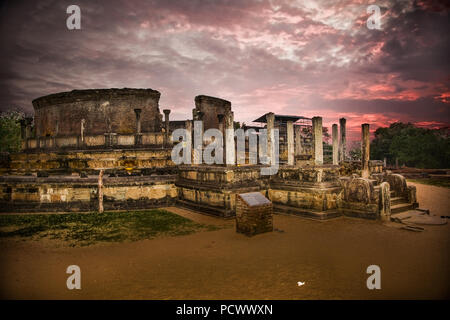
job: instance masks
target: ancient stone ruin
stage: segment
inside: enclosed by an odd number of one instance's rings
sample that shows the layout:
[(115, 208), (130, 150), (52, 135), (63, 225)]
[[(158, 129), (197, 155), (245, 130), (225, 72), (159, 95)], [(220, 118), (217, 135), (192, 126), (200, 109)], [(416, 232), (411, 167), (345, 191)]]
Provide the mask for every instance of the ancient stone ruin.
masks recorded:
[[(408, 185), (403, 177), (386, 171), (382, 161), (370, 160), (369, 124), (362, 124), (362, 161), (348, 161), (346, 154), (346, 121), (342, 117), (332, 128), (332, 156), (327, 163), (324, 157), (321, 117), (309, 118), (268, 113), (255, 120), (262, 125), (245, 128), (254, 130), (245, 136), (245, 153), (236, 152), (237, 139), (234, 134), (235, 125), (231, 102), (214, 97), (196, 96), (192, 118), (181, 121), (169, 121), (170, 110), (163, 110), (164, 117), (159, 110), (160, 92), (149, 89), (100, 89), (96, 90), (77, 90), (45, 96), (33, 101), (35, 116), (22, 122), (22, 152), (11, 155), (0, 170), (0, 210), (9, 212), (52, 211), (97, 211), (101, 205), (105, 211), (119, 209), (141, 209), (171, 205), (176, 205), (191, 208), (203, 213), (226, 218), (235, 216), (239, 194), (257, 192), (270, 199), (273, 213), (287, 213), (317, 219), (327, 219), (343, 215), (372, 219), (389, 219), (390, 214), (417, 207), (415, 188)], [(223, 133), (224, 164), (204, 164), (201, 154), (211, 141), (205, 141), (192, 147), (192, 164), (175, 165), (171, 158), (172, 146), (184, 142), (172, 141), (171, 136), (175, 129), (184, 128), (188, 130), (188, 138), (192, 139), (194, 125), (200, 124), (204, 131), (213, 127)], [(260, 139), (264, 129), (267, 134), (266, 144), (252, 149), (249, 139)], [(271, 175), (263, 175), (260, 170), (275, 163), (279, 164), (278, 170)], [(279, 135), (279, 157), (272, 150), (275, 141), (274, 128)], [(103, 176), (99, 182), (99, 174), (102, 169)]]

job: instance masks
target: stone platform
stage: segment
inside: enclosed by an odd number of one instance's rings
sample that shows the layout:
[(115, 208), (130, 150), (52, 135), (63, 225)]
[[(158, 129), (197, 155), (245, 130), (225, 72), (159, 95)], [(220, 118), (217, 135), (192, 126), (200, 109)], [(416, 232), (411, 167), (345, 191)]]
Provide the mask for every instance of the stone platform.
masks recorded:
[(179, 171), (176, 185), (179, 191), (178, 204), (209, 214), (226, 218), (235, 216), (236, 202), (236, 195), (240, 193), (253, 192), (259, 191), (265, 196), (267, 192), (268, 176), (263, 176), (259, 173), (262, 166), (231, 166), (209, 165), (191, 165), (187, 166), (178, 166)]
[[(75, 211), (98, 211), (98, 176), (90, 176), (83, 178), (76, 176), (52, 176), (46, 177), (24, 176), (1, 176), (0, 181), (0, 212), (20, 212)], [(173, 204), (177, 196), (177, 189), (175, 185), (175, 176), (163, 175), (165, 176), (137, 176), (111, 177), (105, 176), (103, 180), (103, 204), (105, 210), (123, 210), (144, 209), (165, 206)]]

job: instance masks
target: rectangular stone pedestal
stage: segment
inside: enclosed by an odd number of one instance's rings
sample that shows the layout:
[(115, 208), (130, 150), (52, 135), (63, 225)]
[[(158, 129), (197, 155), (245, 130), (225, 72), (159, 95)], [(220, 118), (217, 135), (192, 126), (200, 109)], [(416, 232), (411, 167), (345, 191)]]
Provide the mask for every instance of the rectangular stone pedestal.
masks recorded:
[(272, 216), (273, 212), (272, 203), (259, 192), (253, 192), (251, 193), (238, 194), (236, 197), (236, 230), (238, 233), (242, 233), (248, 236), (252, 236), (258, 234), (273, 231), (273, 218)]

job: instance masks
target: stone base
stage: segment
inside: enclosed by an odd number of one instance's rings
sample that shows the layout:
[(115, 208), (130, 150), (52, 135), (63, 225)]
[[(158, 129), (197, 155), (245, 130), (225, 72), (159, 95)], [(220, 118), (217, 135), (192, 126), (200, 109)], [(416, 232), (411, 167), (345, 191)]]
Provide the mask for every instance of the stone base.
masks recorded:
[(144, 170), (152, 170), (160, 172), (167, 172), (174, 169), (175, 165), (171, 160), (171, 149), (167, 148), (159, 148), (125, 149), (72, 150), (47, 152), (27, 152), (11, 154), (9, 161), (5, 167), (0, 168), (0, 175), (4, 174), (15, 175), (30, 175), (38, 172), (45, 171), (52, 175), (69, 175), (73, 173), (85, 172), (89, 174), (93, 174), (98, 173), (99, 167), (108, 171), (119, 171), (138, 172)]
[(288, 206), (276, 204), (274, 207), (274, 213), (289, 214), (317, 220), (327, 220), (332, 219), (338, 217), (342, 215), (340, 211), (335, 209), (323, 211), (318, 211), (310, 210)]
[(261, 166), (238, 166), (199, 165), (195, 166), (179, 166), (179, 174), (176, 184), (178, 188), (178, 204), (200, 212), (225, 218), (234, 217), (236, 210), (236, 195), (241, 193), (252, 192), (262, 192), (265, 196), (267, 187), (267, 180), (260, 173)]
[[(98, 177), (94, 176), (83, 178), (68, 176), (35, 177), (23, 176), (5, 176), (0, 178), (0, 212), (37, 212), (58, 211), (63, 212), (98, 211)], [(170, 205), (175, 202), (177, 195), (177, 190), (174, 184), (175, 176), (145, 176), (139, 177), (132, 176), (128, 177), (103, 177), (103, 202), (104, 210), (124, 210), (145, 209)]]
[(222, 208), (194, 202), (185, 200), (179, 200), (179, 198), (176, 202), (177, 205), (181, 206), (206, 215), (223, 218), (226, 219), (231, 219), (235, 217), (235, 213), (234, 213), (230, 210), (227, 211), (226, 209)]

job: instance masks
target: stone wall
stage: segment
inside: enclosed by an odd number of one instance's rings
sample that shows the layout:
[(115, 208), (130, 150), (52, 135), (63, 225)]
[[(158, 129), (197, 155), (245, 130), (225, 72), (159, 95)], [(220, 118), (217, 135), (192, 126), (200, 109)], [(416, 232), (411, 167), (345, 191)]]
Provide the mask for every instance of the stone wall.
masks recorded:
[(270, 187), (268, 191), (269, 198), (272, 202), (276, 211), (299, 215), (319, 219), (326, 219), (340, 215), (338, 211), (342, 190), (339, 180), (339, 166), (323, 165), (321, 166), (291, 167), (281, 167), (276, 175), (270, 177)]
[(218, 98), (202, 95), (195, 97), (195, 108), (193, 111), (193, 120), (202, 120), (203, 124), (204, 130), (211, 129), (209, 128), (219, 129), (219, 115), (224, 116), (227, 111), (231, 111), (231, 102)]
[(56, 137), (41, 137), (24, 139), (22, 143), (22, 149), (26, 152), (34, 151), (35, 152), (51, 150), (89, 149), (118, 148), (123, 148), (130, 149), (150, 147), (164, 147), (164, 132), (150, 132), (152, 133), (130, 134), (117, 134), (85, 135), (82, 140), (81, 135), (72, 135)]
[(154, 170), (156, 172), (171, 171), (175, 164), (171, 161), (171, 149), (136, 149), (130, 150), (108, 149), (102, 150), (75, 150), (31, 153), (33, 152), (11, 154), (9, 162), (6, 167), (0, 168), (0, 174), (20, 175), (31, 174), (44, 171), (50, 174), (69, 174), (82, 172), (91, 173), (95, 173), (100, 169), (108, 169), (111, 171), (121, 171), (126, 170), (130, 172), (134, 172)]
[[(7, 212), (76, 211), (94, 211), (98, 209), (98, 176), (92, 176), (82, 178), (74, 176), (50, 177), (4, 176), (0, 178), (0, 212)], [(144, 176), (142, 177), (104, 177), (103, 184), (104, 206), (105, 210), (119, 210), (142, 209), (153, 207), (166, 206), (174, 203), (177, 196), (177, 190), (174, 176)]]
[[(343, 176), (351, 176), (352, 174), (356, 174), (361, 175), (361, 167), (362, 169), (361, 161), (357, 160), (346, 160), (346, 161), (340, 163), (340, 175)], [(370, 160), (369, 163), (369, 173), (371, 174), (382, 173), (383, 171), (383, 161), (377, 160)]]
[(160, 96), (160, 92), (150, 89), (95, 89), (91, 90), (75, 90), (68, 92), (53, 94), (35, 99), (33, 103), (35, 114), (34, 120), (36, 137), (46, 137), (80, 135), (82, 118), (85, 120), (85, 135), (101, 135), (105, 133), (132, 134), (136, 132), (136, 115), (134, 109), (141, 109), (141, 132), (161, 132), (162, 115), (160, 113), (158, 104)]
[(376, 219), (379, 217), (381, 207), (380, 198), (380, 187), (375, 185), (376, 181), (375, 180), (362, 178), (356, 176), (350, 177), (344, 177), (340, 179), (343, 187), (343, 195), (340, 204), (340, 210), (345, 215), (363, 218)]
[(184, 206), (190, 207), (210, 214), (225, 217), (231, 217), (235, 216), (236, 200), (236, 194), (241, 193), (257, 191), (261, 191), (264, 195), (266, 194), (268, 178), (260, 174), (260, 166), (250, 166), (234, 167), (198, 165), (200, 166), (179, 166), (179, 175), (176, 184), (179, 190), (179, 203)]

